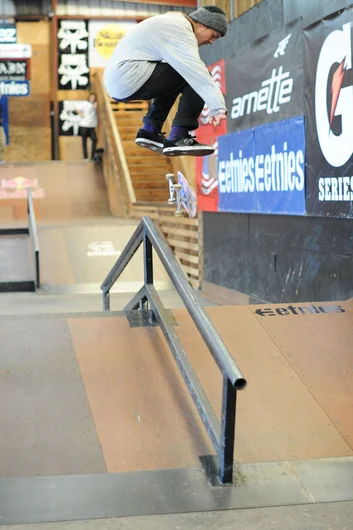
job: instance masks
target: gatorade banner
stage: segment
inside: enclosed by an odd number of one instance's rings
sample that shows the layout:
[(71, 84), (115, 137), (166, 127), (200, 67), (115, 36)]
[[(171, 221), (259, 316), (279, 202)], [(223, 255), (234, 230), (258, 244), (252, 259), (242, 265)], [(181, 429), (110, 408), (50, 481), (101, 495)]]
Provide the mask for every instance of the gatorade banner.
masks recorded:
[(334, 18), (326, 19), (312, 26), (304, 32), (304, 51), (306, 75), (306, 91), (305, 96), (306, 120), (307, 170), (306, 208), (308, 215), (353, 218), (353, 44), (353, 9), (348, 9)]
[(242, 213), (251, 213), (293, 215), (305, 215), (305, 142), (304, 121), (303, 117), (297, 117), (284, 121), (265, 125), (237, 133), (232, 133), (218, 138), (218, 173), (219, 211)]

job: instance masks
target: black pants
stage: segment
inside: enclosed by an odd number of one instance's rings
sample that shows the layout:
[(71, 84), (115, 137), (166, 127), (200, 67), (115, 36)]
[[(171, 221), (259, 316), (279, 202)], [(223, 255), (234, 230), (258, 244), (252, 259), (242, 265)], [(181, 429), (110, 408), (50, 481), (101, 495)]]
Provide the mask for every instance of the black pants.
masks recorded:
[(97, 139), (95, 129), (92, 127), (80, 127), (80, 133), (82, 137), (83, 156), (86, 160), (88, 158), (87, 145), (87, 138), (90, 137), (92, 143), (91, 148), (91, 159), (93, 159), (96, 151), (97, 143)]
[(182, 93), (177, 112), (172, 125), (182, 126), (188, 130), (192, 130), (198, 128), (198, 118), (202, 111), (204, 105), (204, 101), (188, 84), (182, 76), (178, 73), (167, 63), (158, 63), (151, 76), (140, 89), (131, 96), (122, 101), (145, 100), (152, 100), (148, 113), (143, 119), (144, 123), (155, 125), (158, 129), (162, 127), (178, 95)]

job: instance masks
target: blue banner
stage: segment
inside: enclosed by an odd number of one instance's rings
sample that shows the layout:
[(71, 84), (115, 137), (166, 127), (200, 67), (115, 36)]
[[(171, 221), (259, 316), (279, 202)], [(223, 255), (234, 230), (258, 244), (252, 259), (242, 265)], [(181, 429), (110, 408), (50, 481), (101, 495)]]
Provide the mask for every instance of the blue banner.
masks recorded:
[(0, 93), (6, 96), (16, 96), (21, 97), (30, 95), (30, 86), (29, 81), (0, 81)]
[(9, 130), (8, 101), (6, 96), (2, 96), (0, 92), (0, 112), (2, 124), (0, 123), (2, 126), (4, 130), (6, 138), (6, 143), (8, 146), (9, 142)]
[(219, 211), (246, 213), (305, 215), (305, 142), (304, 117), (297, 117), (283, 121), (264, 125), (237, 133), (232, 133), (218, 138), (219, 151), (218, 156)]

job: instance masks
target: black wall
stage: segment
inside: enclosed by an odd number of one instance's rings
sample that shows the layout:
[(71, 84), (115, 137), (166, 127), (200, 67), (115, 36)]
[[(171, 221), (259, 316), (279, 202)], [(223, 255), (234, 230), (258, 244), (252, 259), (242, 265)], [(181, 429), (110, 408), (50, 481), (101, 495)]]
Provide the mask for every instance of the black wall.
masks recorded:
[[(216, 213), (204, 212), (204, 255), (205, 263), (204, 280), (251, 295), (251, 302), (268, 301), (274, 302), (289, 301), (293, 302), (306, 301), (341, 300), (353, 296), (353, 219), (316, 218)], [(353, 4), (352, 0), (264, 0), (261, 3), (231, 23), (226, 37), (201, 50), (202, 59), (208, 64), (230, 56), (238, 49), (246, 49), (247, 45), (295, 19), (302, 17), (304, 27)]]

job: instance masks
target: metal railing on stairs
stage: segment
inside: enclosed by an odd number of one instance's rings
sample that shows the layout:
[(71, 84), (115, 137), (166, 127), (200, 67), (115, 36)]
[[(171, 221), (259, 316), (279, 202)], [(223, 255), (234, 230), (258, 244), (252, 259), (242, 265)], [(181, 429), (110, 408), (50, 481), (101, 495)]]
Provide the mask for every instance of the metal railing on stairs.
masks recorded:
[[(125, 308), (126, 311), (141, 310), (150, 307), (153, 315), (160, 326), (182, 375), (218, 456), (218, 474), (221, 484), (232, 483), (233, 475), (234, 445), (237, 391), (246, 387), (246, 381), (204, 309), (191, 288), (185, 275), (159, 231), (149, 217), (144, 216), (119, 258), (101, 286), (103, 293), (103, 310), (110, 311), (110, 290), (143, 242), (144, 248), (144, 285)], [(221, 419), (220, 423), (197, 377), (157, 292), (153, 285), (153, 247), (164, 266), (184, 304), (214, 359), (223, 376), (223, 387)]]

